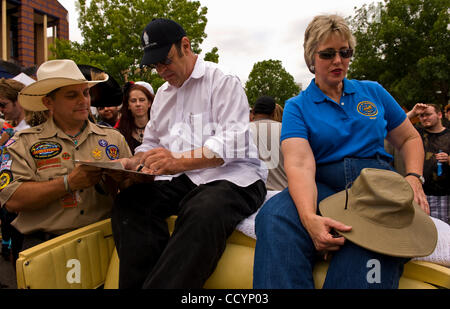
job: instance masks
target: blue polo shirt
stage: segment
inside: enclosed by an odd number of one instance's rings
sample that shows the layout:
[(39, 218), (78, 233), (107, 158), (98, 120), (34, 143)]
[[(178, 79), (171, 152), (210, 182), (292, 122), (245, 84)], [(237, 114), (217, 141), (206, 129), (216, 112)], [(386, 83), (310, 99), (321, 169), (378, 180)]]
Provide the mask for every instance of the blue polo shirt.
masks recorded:
[(297, 96), (286, 101), (283, 116), (282, 124), (281, 141), (290, 138), (302, 138), (307, 139), (312, 149), (317, 164), (329, 163), (342, 160), (346, 157), (369, 158), (378, 155), (391, 159), (393, 158), (384, 149), (384, 140), (387, 133), (401, 124), (406, 119), (406, 114), (392, 96), (377, 82), (343, 79), (343, 92), (340, 102), (335, 102), (327, 96), (318, 88), (314, 78), (308, 87)]

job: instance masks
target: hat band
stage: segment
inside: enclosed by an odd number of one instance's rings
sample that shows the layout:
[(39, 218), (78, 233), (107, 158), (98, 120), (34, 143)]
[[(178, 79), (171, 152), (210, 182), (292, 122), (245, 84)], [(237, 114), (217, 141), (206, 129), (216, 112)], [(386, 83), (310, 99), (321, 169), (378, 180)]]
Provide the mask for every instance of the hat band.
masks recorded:
[(37, 97), (40, 96), (44, 96), (48, 95), (48, 93), (46, 94), (30, 94), (20, 93), (20, 95), (25, 96), (33, 96)]
[(350, 182), (346, 184), (345, 189), (346, 197), (345, 204), (345, 208), (343, 209), (347, 210), (348, 200), (348, 192), (349, 186), (353, 184), (353, 182)]

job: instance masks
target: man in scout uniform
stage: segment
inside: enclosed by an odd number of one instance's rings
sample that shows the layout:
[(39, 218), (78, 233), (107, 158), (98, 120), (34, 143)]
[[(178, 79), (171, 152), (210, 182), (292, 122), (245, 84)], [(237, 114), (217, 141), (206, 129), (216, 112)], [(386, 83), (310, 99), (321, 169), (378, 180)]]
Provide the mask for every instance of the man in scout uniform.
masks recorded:
[(19, 94), (18, 101), (27, 110), (36, 111), (49, 110), (52, 116), (43, 124), (17, 133), (8, 143), (9, 158), (0, 176), (0, 204), (10, 211), (17, 212), (19, 216), (11, 223), (21, 234), (29, 234), (41, 241), (87, 225), (109, 217), (114, 197), (108, 193), (108, 188), (113, 189), (111, 179), (105, 176), (100, 168), (75, 164), (73, 160), (94, 161), (108, 161), (132, 156), (123, 136), (117, 130), (97, 126), (88, 120), (90, 105), (90, 87), (105, 80), (87, 81), (74, 62), (70, 60), (54, 60), (43, 63), (37, 71), (38, 81), (24, 88)]

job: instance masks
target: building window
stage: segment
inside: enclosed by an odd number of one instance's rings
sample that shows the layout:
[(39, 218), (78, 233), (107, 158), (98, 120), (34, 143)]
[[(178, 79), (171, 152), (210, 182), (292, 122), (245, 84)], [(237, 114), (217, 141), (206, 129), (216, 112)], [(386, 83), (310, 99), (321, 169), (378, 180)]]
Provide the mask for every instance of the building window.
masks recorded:
[(18, 50), (18, 18), (15, 16), (10, 15), (10, 29), (9, 33), (11, 45), (10, 46), (10, 58), (17, 60), (18, 60), (19, 55)]

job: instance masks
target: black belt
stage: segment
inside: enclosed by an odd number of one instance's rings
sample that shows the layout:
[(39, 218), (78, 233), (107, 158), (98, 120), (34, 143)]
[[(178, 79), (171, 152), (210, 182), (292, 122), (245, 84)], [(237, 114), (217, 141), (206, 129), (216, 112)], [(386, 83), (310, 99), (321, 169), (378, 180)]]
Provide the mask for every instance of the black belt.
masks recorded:
[(38, 231), (31, 234), (25, 235), (25, 237), (28, 237), (37, 239), (43, 241), (47, 241), (59, 236), (59, 235), (54, 234), (42, 231)]

